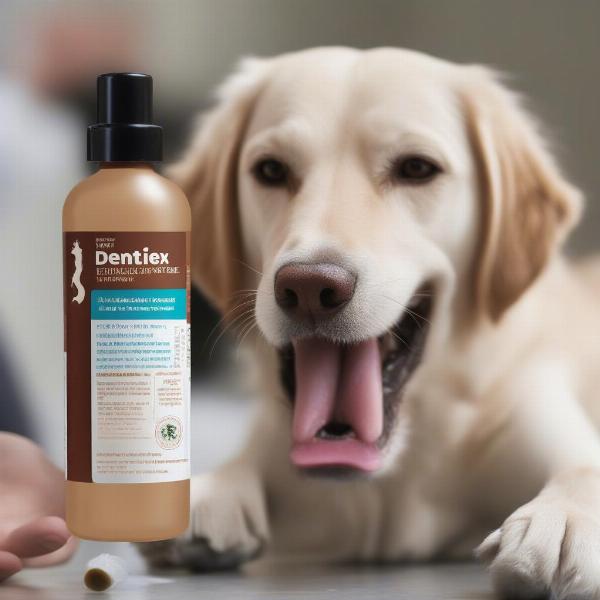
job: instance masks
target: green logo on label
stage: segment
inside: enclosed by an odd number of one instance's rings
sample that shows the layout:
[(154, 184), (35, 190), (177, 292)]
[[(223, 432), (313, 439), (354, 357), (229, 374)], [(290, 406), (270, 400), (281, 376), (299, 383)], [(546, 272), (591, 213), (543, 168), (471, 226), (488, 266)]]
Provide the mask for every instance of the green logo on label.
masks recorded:
[(176, 440), (178, 436), (177, 427), (176, 425), (169, 423), (162, 427), (160, 431), (161, 435), (164, 440)]
[(173, 449), (180, 446), (182, 439), (182, 425), (180, 420), (174, 416), (168, 416), (160, 419), (156, 426), (156, 439), (160, 447), (164, 449)]

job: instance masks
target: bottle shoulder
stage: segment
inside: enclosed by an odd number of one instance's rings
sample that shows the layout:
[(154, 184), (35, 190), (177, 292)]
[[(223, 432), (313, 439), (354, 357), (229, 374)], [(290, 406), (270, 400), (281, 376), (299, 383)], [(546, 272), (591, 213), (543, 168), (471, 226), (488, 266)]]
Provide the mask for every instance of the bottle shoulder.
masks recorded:
[(76, 185), (68, 195), (63, 208), (63, 229), (68, 230), (82, 230), (95, 231), (112, 229), (116, 231), (125, 230), (187, 231), (191, 229), (191, 217), (189, 204), (183, 192), (176, 184), (149, 168), (122, 167), (101, 169)]

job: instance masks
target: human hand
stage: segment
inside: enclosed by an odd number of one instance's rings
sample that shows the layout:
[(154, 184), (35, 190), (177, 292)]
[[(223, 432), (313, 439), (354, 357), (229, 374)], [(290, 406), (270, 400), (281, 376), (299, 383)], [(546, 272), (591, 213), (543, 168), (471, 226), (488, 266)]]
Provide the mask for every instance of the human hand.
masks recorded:
[(69, 533), (64, 518), (64, 476), (61, 470), (51, 463), (38, 446), (26, 438), (10, 433), (0, 432), (0, 582), (27, 566), (48, 566), (68, 560), (77, 547), (77, 540)]

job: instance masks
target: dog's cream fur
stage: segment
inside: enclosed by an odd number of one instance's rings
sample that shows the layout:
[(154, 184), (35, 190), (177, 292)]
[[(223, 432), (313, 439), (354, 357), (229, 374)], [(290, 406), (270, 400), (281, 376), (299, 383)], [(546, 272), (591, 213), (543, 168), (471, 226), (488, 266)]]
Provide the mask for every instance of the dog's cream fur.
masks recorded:
[[(209, 567), (233, 564), (265, 550), (266, 555), (338, 560), (393, 561), (469, 556), (477, 546), (500, 591), (528, 599), (550, 590), (560, 597), (600, 598), (600, 402), (597, 397), (600, 263), (572, 264), (560, 256), (560, 245), (580, 215), (580, 193), (562, 177), (529, 115), (490, 70), (476, 66), (459, 66), (405, 50), (387, 49), (364, 51), (330, 47), (248, 62), (221, 89), (218, 105), (204, 119), (187, 155), (171, 172), (189, 196), (193, 209), (194, 276), (197, 284), (230, 320), (254, 313), (258, 327), (246, 336), (260, 373), (264, 402), (246, 450), (226, 467), (193, 480), (193, 522), (186, 538), (151, 551), (154, 558)], [(294, 259), (306, 261), (332, 253), (358, 273), (357, 294), (343, 314), (352, 325), (346, 341), (379, 335), (397, 320), (414, 291), (426, 280), (435, 281), (435, 310), (423, 362), (408, 384), (380, 474), (368, 480), (336, 481), (303, 477), (289, 463), (290, 408), (279, 383), (275, 347), (289, 341), (289, 323), (274, 301), (273, 278), (278, 267)], [(426, 186), (391, 185), (384, 176), (391, 159), (405, 153), (429, 154), (445, 171)], [(285, 189), (260, 187), (250, 174), (252, 163), (262, 155), (276, 156), (292, 166), (298, 183)], [(257, 288), (256, 296), (237, 293)]]

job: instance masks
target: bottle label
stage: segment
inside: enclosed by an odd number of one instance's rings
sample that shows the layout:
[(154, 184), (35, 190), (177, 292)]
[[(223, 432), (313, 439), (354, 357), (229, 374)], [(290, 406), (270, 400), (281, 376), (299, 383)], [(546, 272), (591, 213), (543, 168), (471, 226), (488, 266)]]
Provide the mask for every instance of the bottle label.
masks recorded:
[(190, 397), (190, 307), (189, 232), (65, 232), (64, 240), (65, 350), (66, 354), (67, 478), (73, 481), (104, 483), (150, 483), (182, 480), (190, 477), (189, 401)]

